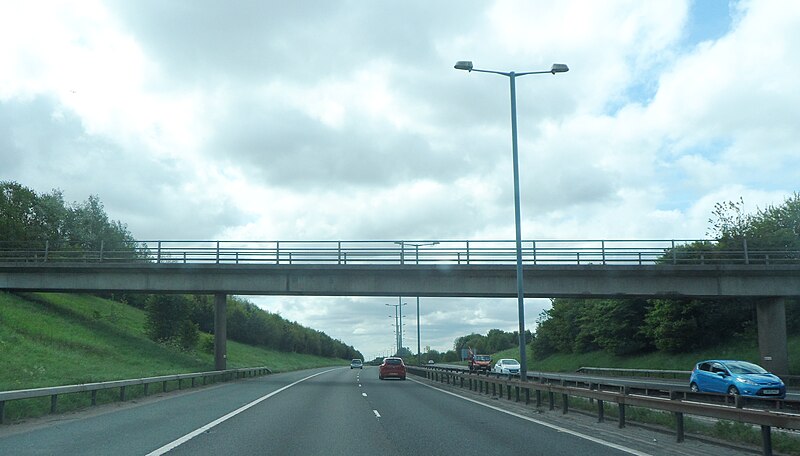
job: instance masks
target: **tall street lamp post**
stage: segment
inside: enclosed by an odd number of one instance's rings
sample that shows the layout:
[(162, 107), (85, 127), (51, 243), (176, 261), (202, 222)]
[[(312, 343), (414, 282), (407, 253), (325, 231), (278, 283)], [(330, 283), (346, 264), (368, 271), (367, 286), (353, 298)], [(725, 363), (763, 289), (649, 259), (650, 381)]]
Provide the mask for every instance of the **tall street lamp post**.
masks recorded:
[(527, 381), (527, 361), (525, 345), (524, 298), (521, 239), (519, 176), (517, 131), (515, 77), (533, 74), (560, 73), (570, 71), (566, 64), (553, 64), (549, 71), (515, 72), (505, 72), (489, 70), (476, 69), (471, 61), (458, 61), (453, 68), (460, 70), (497, 74), (508, 77), (510, 81), (512, 142), (514, 191), (516, 244), (516, 272), (519, 327), (520, 375), (522, 381)]

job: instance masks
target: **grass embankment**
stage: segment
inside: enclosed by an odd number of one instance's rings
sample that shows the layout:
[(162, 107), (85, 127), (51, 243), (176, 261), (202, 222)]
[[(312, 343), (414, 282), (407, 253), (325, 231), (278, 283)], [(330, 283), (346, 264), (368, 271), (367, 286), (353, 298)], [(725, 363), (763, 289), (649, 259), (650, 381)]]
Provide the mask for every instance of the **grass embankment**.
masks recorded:
[[(677, 370), (690, 371), (698, 361), (709, 359), (738, 359), (760, 364), (759, 359), (758, 345), (756, 340), (743, 339), (734, 341), (718, 346), (687, 353), (673, 354), (657, 352), (633, 356), (617, 356), (602, 351), (579, 354), (555, 354), (541, 360), (534, 359), (529, 346), (527, 350), (528, 370), (533, 371), (560, 372), (574, 372), (581, 367), (625, 368), (630, 369)], [(800, 374), (800, 336), (788, 336), (789, 368), (791, 374)], [(510, 358), (519, 359), (519, 348), (512, 348), (494, 354), (492, 359)]]
[[(186, 352), (148, 340), (145, 332), (145, 312), (121, 303), (87, 295), (44, 293), (16, 294), (0, 293), (0, 391), (135, 378), (214, 370), (213, 354), (198, 351)], [(228, 340), (227, 345), (227, 368), (266, 366), (275, 372), (334, 365), (345, 365), (347, 361), (300, 354), (282, 352), (242, 344)], [(23, 417), (40, 415), (49, 411), (49, 398), (35, 400), (13, 401), (6, 404), (6, 420), (13, 421)], [(58, 409), (63, 410), (84, 406), (88, 399), (73, 394), (59, 397)], [(106, 395), (110, 401), (117, 392), (97, 395), (100, 401)], [(137, 397), (135, 390), (125, 394), (129, 397)]]

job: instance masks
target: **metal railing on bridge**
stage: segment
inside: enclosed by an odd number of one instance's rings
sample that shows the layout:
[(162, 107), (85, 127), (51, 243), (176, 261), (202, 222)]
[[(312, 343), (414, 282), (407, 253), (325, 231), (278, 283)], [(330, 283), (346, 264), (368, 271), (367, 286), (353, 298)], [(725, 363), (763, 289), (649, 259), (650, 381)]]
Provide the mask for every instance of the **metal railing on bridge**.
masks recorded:
[[(248, 241), (148, 240), (132, 242), (121, 247), (108, 248), (103, 242), (91, 247), (68, 248), (59, 243), (42, 242), (18, 242), (0, 241), (0, 262), (20, 262), (155, 263), (279, 264), (331, 264), (354, 265), (358, 264), (419, 265), (452, 264), (464, 265), (477, 264), (514, 264), (516, 260), (516, 246), (514, 240), (471, 240), (297, 241)], [(748, 250), (746, 242), (739, 248), (723, 249), (713, 240), (685, 240), (526, 240), (522, 242), (522, 257), (525, 265), (591, 265), (714, 264), (800, 264), (800, 250)]]

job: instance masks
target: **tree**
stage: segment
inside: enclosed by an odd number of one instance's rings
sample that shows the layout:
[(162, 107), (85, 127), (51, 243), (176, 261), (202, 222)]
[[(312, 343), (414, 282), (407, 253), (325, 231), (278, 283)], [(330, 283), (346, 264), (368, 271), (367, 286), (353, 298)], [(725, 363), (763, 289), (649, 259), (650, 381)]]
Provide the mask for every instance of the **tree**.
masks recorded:
[(148, 300), (145, 307), (146, 315), (146, 332), (152, 340), (162, 343), (176, 343), (182, 348), (187, 350), (195, 348), (199, 337), (197, 324), (191, 321), (188, 313), (189, 301), (186, 297), (179, 295), (151, 295)]

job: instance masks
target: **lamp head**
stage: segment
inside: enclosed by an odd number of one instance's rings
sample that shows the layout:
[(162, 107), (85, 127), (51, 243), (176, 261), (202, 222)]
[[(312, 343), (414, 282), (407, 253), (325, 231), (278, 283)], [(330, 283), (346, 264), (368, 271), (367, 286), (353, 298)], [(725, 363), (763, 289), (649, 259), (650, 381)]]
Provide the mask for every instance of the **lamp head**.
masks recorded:
[(472, 71), (473, 67), (473, 65), (472, 61), (458, 61), (453, 68), (461, 70)]
[(569, 71), (569, 69), (567, 65), (566, 64), (562, 64), (554, 63), (551, 68), (551, 73), (553, 74), (557, 73), (561, 73)]

